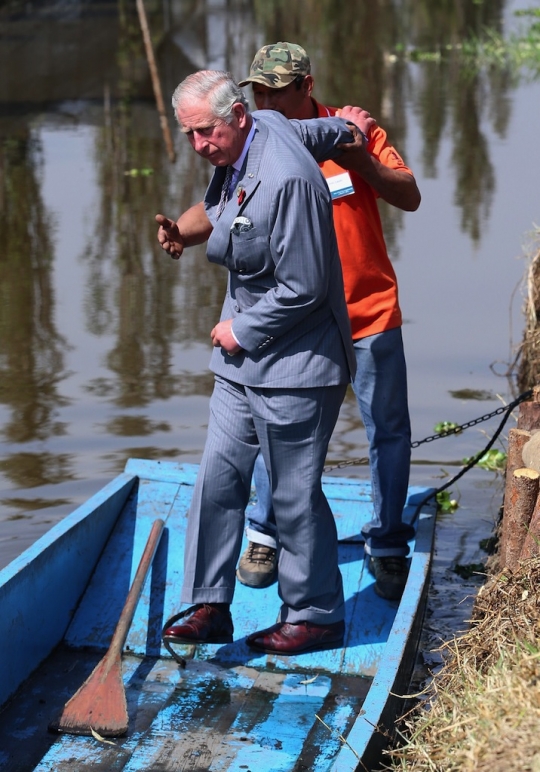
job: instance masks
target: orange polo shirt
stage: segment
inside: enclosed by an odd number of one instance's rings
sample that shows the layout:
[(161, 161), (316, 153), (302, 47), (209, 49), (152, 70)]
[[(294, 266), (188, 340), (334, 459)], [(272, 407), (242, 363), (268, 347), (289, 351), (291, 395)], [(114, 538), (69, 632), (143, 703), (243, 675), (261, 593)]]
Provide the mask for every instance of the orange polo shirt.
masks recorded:
[[(377, 192), (358, 175), (350, 170), (350, 176), (354, 192), (333, 200), (333, 214), (339, 252), (342, 266), (345, 292), (353, 339), (358, 339), (398, 327), (403, 323), (398, 300), (398, 292), (396, 276), (387, 252), (377, 201)], [(375, 125), (369, 133), (368, 152), (388, 167), (412, 173), (394, 148), (388, 143), (386, 131)], [(326, 179), (342, 174), (346, 171), (331, 160), (319, 164)], [(320, 117), (333, 116), (337, 109), (321, 105), (314, 100)]]

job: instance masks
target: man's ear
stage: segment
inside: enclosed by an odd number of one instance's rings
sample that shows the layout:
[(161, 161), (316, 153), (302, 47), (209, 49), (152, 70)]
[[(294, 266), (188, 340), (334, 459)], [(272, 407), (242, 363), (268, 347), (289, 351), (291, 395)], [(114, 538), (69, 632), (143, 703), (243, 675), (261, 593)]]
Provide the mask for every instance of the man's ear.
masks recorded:
[(302, 82), (302, 89), (304, 93), (307, 97), (311, 97), (312, 92), (314, 87), (314, 81), (313, 77), (309, 74), (304, 77), (304, 79)]
[(242, 103), (237, 102), (232, 105), (232, 111), (237, 120), (240, 127), (244, 128), (247, 122), (247, 114), (246, 109)]

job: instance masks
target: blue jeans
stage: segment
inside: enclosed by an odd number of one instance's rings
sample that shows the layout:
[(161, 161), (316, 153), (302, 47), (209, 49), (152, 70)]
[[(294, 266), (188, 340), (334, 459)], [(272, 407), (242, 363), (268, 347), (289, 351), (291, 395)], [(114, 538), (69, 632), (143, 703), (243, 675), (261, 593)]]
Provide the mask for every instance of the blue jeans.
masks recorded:
[[(409, 551), (408, 542), (414, 535), (414, 528), (401, 520), (407, 496), (411, 450), (411, 434), (408, 408), (406, 368), (401, 328), (395, 328), (390, 330), (354, 341), (358, 372), (352, 385), (357, 399), (368, 440), (374, 512), (373, 519), (362, 529), (366, 552), (373, 556), (406, 556)], [(255, 464), (254, 474), (257, 502), (249, 511), (246, 533), (250, 541), (276, 547), (277, 537), (268, 474), (260, 453)]]

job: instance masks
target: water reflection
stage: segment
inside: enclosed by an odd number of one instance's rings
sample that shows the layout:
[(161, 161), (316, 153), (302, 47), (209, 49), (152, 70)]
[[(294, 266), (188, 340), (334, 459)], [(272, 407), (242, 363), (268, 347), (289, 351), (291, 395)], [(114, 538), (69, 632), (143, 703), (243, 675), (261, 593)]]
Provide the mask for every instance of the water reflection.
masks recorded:
[[(481, 239), (482, 225), (488, 218), (494, 184), (494, 176), (486, 140), (481, 128), (486, 99), (493, 112), (489, 116), (498, 131), (504, 131), (502, 116), (509, 117), (507, 93), (510, 85), (505, 77), (493, 77), (488, 81), (470, 72), (457, 53), (448, 60), (431, 56), (413, 69), (405, 55), (412, 47), (435, 54), (461, 42), (465, 36), (481, 37), (487, 28), (501, 32), (504, 0), (487, 3), (459, 2), (444, 4), (428, 0), (400, 3), (336, 3), (331, 0), (316, 3), (306, 0), (295, 3), (293, 10), (287, 0), (255, 3), (257, 20), (263, 29), (265, 43), (281, 39), (301, 42), (311, 56), (316, 80), (316, 95), (326, 104), (360, 103), (376, 117), (407, 160), (407, 118), (406, 101), (412, 98), (423, 129), (423, 158), (425, 176), (434, 176), (442, 135), (450, 131), (454, 139), (452, 161), (455, 171), (455, 202), (462, 212), (462, 227), (476, 243)], [(385, 233), (390, 252), (396, 257), (399, 249), (398, 237), (403, 221), (403, 211), (383, 205)]]
[[(42, 151), (38, 136), (27, 127), (0, 140), (1, 197), (0, 240), (1, 259), (0, 266), (0, 402), (8, 408), (8, 415), (1, 428), (2, 442), (20, 444), (36, 440), (44, 442), (65, 432), (65, 424), (58, 419), (58, 410), (66, 404), (59, 391), (59, 385), (65, 374), (64, 365), (65, 339), (57, 330), (54, 321), (54, 294), (52, 284), (54, 257), (53, 233), (54, 221), (43, 200), (40, 188), (42, 165)], [(69, 476), (69, 461), (57, 455), (23, 452), (4, 458), (0, 463), (3, 472), (15, 482), (31, 487), (47, 476), (61, 482)]]

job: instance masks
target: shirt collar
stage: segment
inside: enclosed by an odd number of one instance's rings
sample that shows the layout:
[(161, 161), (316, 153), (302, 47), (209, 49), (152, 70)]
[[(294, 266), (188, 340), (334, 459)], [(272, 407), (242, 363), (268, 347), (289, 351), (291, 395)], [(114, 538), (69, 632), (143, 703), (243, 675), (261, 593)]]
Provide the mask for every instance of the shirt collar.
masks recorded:
[(232, 165), (236, 172), (240, 172), (241, 169), (246, 156), (254, 136), (256, 128), (256, 120), (252, 116), (252, 124), (249, 132), (246, 139), (242, 153), (239, 157)]

